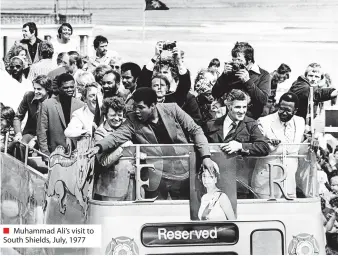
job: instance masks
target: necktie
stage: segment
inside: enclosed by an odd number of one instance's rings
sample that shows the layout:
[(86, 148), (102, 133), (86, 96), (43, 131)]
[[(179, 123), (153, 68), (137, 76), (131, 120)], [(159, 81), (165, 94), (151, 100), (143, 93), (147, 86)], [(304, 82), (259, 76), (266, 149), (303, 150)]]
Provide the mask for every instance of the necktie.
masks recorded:
[(230, 131), (229, 131), (227, 135), (225, 135), (225, 139), (227, 139), (232, 138), (232, 137), (234, 134), (236, 130), (237, 126), (238, 125), (234, 122), (232, 122)]
[[(293, 143), (294, 138), (293, 137), (293, 130), (291, 126), (290, 122), (286, 123), (284, 123), (284, 128), (285, 126), (284, 130), (285, 142), (288, 143)], [(292, 149), (292, 146), (291, 145), (286, 147), (287, 153)]]

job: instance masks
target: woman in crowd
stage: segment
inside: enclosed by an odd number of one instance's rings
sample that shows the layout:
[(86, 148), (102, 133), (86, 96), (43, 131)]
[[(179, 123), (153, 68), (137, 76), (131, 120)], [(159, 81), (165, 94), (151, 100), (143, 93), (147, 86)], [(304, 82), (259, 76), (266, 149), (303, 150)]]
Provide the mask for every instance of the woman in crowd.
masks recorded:
[(200, 220), (213, 220), (217, 221), (228, 220), (232, 220), (236, 219), (231, 203), (227, 195), (218, 188), (216, 184), (219, 179), (219, 168), (217, 164), (213, 161), (214, 168), (212, 173), (207, 170), (202, 168), (198, 174), (198, 178), (203, 184), (207, 191), (207, 193), (202, 196), (201, 200), (201, 204), (199, 209), (198, 216)]
[[(101, 168), (97, 169), (98, 176), (96, 188), (96, 194), (100, 196), (101, 200), (121, 200), (122, 197), (125, 200), (130, 200), (132, 195), (131, 191), (130, 174), (134, 172), (133, 164), (129, 161), (120, 162), (118, 161), (122, 156), (123, 148), (132, 145), (132, 142), (128, 141), (112, 152), (105, 153), (96, 155)], [(105, 121), (99, 126), (94, 135), (95, 142), (97, 142), (113, 132), (118, 128), (119, 128), (124, 120), (124, 112), (125, 104), (123, 98), (115, 96), (114, 97), (110, 97), (103, 100), (102, 113), (105, 117)], [(133, 154), (129, 152), (131, 156)]]
[(86, 85), (90, 84), (95, 82), (95, 79), (92, 73), (86, 71), (82, 73), (77, 77), (75, 78), (76, 86), (76, 88), (75, 97), (80, 99), (83, 101), (85, 101), (85, 96), (84, 92), (83, 92)]
[(85, 101), (86, 105), (77, 110), (73, 112), (70, 122), (64, 132), (65, 136), (71, 138), (76, 138), (88, 134), (92, 137), (93, 131), (97, 128), (93, 121), (94, 120), (94, 116), (96, 105), (96, 98), (98, 90), (98, 84), (95, 82), (90, 84), (86, 85), (83, 91), (83, 95), (85, 96)]
[(76, 41), (71, 39), (72, 33), (73, 35), (73, 30), (72, 26), (68, 23), (64, 23), (59, 27), (58, 32), (58, 34), (56, 38), (51, 40), (52, 43), (54, 48), (54, 52), (53, 59), (54, 63), (56, 63), (56, 60), (59, 53), (64, 52), (75, 51), (79, 51), (78, 43), (77, 45)]
[[(9, 59), (16, 56), (20, 57), (22, 60), (24, 65), (23, 70), (24, 68), (23, 72), (26, 79), (29, 73), (29, 67), (27, 59), (27, 55), (28, 55), (26, 48), (22, 45), (20, 44), (16, 44), (18, 45), (14, 45), (13, 51), (11, 52), (12, 54)], [(11, 73), (10, 72), (10, 63), (7, 63), (6, 68), (7, 72)]]

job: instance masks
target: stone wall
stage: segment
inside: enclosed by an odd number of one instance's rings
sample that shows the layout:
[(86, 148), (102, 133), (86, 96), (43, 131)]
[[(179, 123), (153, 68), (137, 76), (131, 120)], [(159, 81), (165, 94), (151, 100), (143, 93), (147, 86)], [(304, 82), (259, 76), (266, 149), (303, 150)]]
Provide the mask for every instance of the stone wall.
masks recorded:
[(67, 22), (73, 25), (78, 24), (92, 24), (92, 13), (78, 14), (69, 14), (65, 15), (63, 14), (59, 14), (59, 19), (57, 19), (57, 15), (50, 13), (30, 13), (8, 12), (1, 12), (1, 25), (8, 25), (23, 24), (27, 22), (33, 21), (37, 24), (42, 25), (59, 24)]

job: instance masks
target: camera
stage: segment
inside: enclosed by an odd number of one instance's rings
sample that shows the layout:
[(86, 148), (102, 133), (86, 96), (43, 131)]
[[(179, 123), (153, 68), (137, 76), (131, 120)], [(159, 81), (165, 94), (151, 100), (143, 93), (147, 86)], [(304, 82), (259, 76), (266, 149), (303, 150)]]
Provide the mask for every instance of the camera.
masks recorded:
[(236, 63), (230, 62), (232, 63), (228, 63), (232, 66), (232, 71), (235, 73), (239, 71), (240, 69), (244, 69), (246, 68), (244, 64), (240, 63)]
[(168, 42), (163, 44), (163, 50), (172, 51), (176, 46), (176, 41), (172, 42)]

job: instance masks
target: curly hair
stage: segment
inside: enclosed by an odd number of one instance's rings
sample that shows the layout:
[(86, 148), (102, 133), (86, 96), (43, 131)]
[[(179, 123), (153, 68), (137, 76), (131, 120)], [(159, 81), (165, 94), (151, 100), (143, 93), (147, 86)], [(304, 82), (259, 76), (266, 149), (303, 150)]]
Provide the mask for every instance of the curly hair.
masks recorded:
[(12, 108), (8, 106), (2, 106), (0, 112), (1, 110), (1, 119), (3, 119), (7, 121), (10, 126), (13, 126), (14, 116), (15, 118), (15, 113), (13, 109), (14, 108)]
[(106, 116), (108, 113), (110, 107), (112, 109), (116, 112), (120, 111), (124, 111), (125, 105), (124, 101), (122, 97), (114, 96), (113, 97), (105, 98), (103, 101), (102, 110), (101, 108), (102, 114), (102, 115)]
[(54, 53), (54, 49), (53, 44), (47, 41), (42, 41), (39, 46), (40, 52), (41, 50), (41, 55), (43, 59), (50, 59), (52, 58)]
[(168, 68), (172, 75), (173, 78), (177, 83), (179, 74), (178, 67), (173, 58), (169, 57), (170, 58), (164, 58), (159, 61), (156, 62), (154, 69), (154, 74), (159, 73), (160, 73), (162, 68)]

